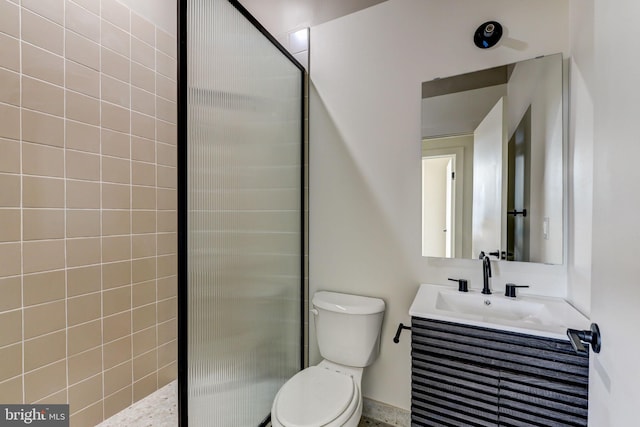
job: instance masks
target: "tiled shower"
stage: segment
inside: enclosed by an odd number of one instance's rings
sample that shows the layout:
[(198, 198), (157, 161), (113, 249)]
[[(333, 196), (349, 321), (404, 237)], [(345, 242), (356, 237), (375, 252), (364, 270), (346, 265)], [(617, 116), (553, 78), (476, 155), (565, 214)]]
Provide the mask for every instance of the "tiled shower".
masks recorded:
[[(95, 425), (176, 378), (176, 260), (176, 68), (176, 38), (149, 18), (114, 0), (0, 0), (0, 361), (0, 403), (70, 403), (71, 426)], [(167, 7), (167, 2), (158, 2), (156, 7)]]

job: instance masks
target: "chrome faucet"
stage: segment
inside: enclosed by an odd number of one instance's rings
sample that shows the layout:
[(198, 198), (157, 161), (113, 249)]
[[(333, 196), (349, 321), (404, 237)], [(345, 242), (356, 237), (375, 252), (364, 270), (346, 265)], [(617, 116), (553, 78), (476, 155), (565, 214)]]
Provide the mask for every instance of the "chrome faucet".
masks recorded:
[(488, 295), (492, 293), (489, 286), (489, 278), (492, 277), (490, 260), (489, 256), (485, 255), (484, 251), (481, 251), (479, 257), (483, 262), (483, 287), (482, 294)]

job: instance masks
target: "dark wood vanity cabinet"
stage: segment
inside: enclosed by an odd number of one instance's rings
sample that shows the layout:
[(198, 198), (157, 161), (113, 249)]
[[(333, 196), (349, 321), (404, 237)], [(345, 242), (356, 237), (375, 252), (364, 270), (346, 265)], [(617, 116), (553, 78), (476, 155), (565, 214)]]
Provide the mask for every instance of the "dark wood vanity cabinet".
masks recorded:
[(588, 398), (588, 354), (577, 354), (567, 341), (414, 317), (412, 321), (412, 393), (411, 426), (488, 426), (548, 427), (557, 426), (587, 426)]

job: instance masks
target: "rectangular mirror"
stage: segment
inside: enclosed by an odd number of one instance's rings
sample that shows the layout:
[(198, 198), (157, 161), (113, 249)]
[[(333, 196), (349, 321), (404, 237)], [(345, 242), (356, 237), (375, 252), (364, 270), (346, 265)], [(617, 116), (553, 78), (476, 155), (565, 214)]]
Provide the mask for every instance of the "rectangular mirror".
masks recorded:
[(563, 97), (562, 55), (557, 54), (457, 76), (422, 83), (422, 256), (445, 258), (479, 258), (480, 251), (502, 260), (553, 264), (563, 264)]

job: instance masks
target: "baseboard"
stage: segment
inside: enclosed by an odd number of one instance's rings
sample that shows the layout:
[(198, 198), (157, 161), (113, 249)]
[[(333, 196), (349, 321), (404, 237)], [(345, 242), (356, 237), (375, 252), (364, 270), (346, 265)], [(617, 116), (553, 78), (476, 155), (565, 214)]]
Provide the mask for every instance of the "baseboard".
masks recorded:
[(398, 427), (410, 427), (411, 422), (410, 411), (392, 406), (387, 404), (370, 399), (364, 397), (363, 402), (363, 415), (374, 420), (383, 422)]

